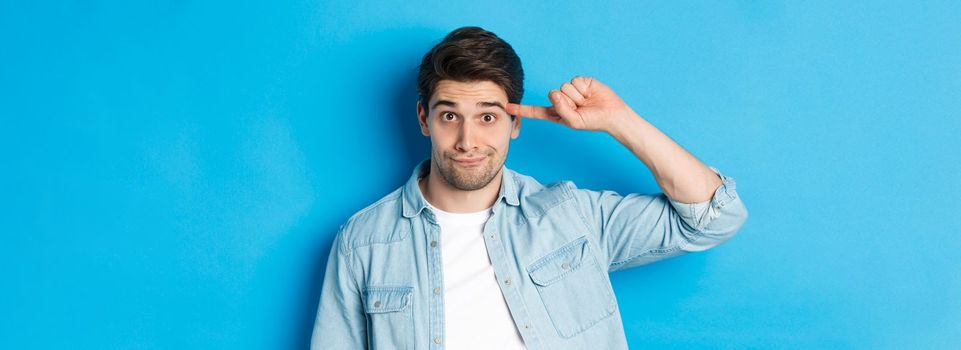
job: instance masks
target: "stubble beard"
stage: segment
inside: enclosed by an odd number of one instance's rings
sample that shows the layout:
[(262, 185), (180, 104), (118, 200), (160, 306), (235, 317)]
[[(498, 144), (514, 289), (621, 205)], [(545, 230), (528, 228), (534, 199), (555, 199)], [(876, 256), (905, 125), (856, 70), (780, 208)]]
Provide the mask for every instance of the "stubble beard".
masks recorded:
[(486, 150), (471, 156), (475, 157), (482, 154), (486, 157), (483, 163), (478, 166), (465, 168), (458, 166), (452, 158), (459, 155), (454, 152), (444, 151), (440, 154), (434, 153), (434, 161), (442, 178), (449, 184), (458, 190), (467, 191), (472, 191), (481, 189), (488, 185), (496, 176), (503, 164), (503, 159), (498, 159), (496, 151), (491, 150)]

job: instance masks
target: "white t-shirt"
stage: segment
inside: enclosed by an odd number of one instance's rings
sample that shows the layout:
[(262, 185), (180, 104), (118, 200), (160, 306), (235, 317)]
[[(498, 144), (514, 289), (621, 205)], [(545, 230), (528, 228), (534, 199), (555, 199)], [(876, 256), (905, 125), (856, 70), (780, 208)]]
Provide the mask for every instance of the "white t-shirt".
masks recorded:
[(483, 228), (491, 212), (490, 208), (476, 213), (451, 213), (442, 211), (428, 204), (441, 228), (441, 248), (444, 291), (445, 330), (448, 349), (491, 349), (504, 350), (527, 349), (516, 327), (496, 279), (483, 236)]

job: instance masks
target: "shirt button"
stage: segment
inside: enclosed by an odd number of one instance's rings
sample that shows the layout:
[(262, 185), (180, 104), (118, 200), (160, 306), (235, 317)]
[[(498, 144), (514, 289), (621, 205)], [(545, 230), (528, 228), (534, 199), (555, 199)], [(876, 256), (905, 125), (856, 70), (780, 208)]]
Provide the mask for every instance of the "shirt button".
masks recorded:
[(509, 278), (508, 278), (503, 282), (508, 285), (511, 283), (511, 279)]
[(440, 288), (434, 288), (434, 294), (440, 294), (440, 290), (441, 292)]
[(563, 262), (561, 266), (561, 268), (565, 270), (569, 268), (569, 264), (567, 262)]
[(430, 244), (431, 247), (435, 247), (437, 246), (437, 242), (435, 241), (431, 241)]
[(375, 309), (376, 308), (379, 308), (381, 306), (381, 302), (380, 301), (376, 301), (374, 304)]
[(530, 327), (530, 325), (529, 324), (525, 324), (524, 327), (525, 329), (529, 329)]
[(434, 341), (437, 344), (441, 344), (442, 340), (442, 338), (440, 337), (436, 337), (435, 336)]
[(496, 236), (495, 234), (491, 234), (490, 237), (492, 240), (496, 240)]

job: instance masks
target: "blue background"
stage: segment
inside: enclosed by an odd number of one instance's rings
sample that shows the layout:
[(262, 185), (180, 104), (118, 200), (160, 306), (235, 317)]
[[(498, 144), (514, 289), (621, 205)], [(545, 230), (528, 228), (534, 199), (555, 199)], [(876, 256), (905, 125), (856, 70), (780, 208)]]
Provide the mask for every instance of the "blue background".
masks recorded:
[[(430, 146), (415, 124), (415, 68), (424, 53), (452, 29), (477, 24), (507, 39), (521, 56), (527, 76), (525, 104), (545, 104), (547, 91), (577, 75), (594, 76), (609, 85), (640, 114), (708, 164), (735, 178), (751, 217), (735, 238), (716, 249), (612, 274), (630, 344), (634, 348), (949, 348), (961, 345), (961, 140), (961, 5), (957, 2), (728, 2), (534, 3), (451, 1), (433, 3), (291, 2), (172, 1), (132, 4), (125, 1), (74, 1), (40, 5), (29, 1), (0, 1), (0, 275), (0, 348), (143, 349), (303, 349), (308, 345), (326, 260), (334, 233), (346, 217), (401, 185)], [(652, 193), (660, 191), (649, 171), (617, 142), (603, 133), (579, 132), (538, 120), (524, 120), (520, 138), (513, 142), (507, 166), (547, 183), (570, 178), (583, 188)]]

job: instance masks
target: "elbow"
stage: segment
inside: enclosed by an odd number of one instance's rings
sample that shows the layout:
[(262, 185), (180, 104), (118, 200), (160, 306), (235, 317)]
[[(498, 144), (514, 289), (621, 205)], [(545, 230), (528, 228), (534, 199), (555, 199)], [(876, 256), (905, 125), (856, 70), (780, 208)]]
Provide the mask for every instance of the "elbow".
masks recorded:
[(716, 207), (712, 206), (709, 211), (709, 220), (705, 220), (703, 224), (693, 233), (693, 241), (683, 250), (692, 251), (703, 251), (714, 247), (731, 239), (743, 227), (747, 220), (748, 216), (747, 210), (743, 203), (738, 196), (733, 200), (720, 207)]
[(748, 216), (748, 211), (739, 196), (724, 206), (715, 209), (717, 212), (714, 219), (702, 229), (700, 233), (706, 236), (710, 236), (722, 242), (727, 240), (734, 236), (746, 223)]
[(730, 210), (728, 222), (722, 226), (722, 230), (725, 236), (729, 238), (735, 235), (743, 227), (747, 220), (748, 216), (748, 211), (739, 197), (734, 203), (730, 203), (735, 207)]

